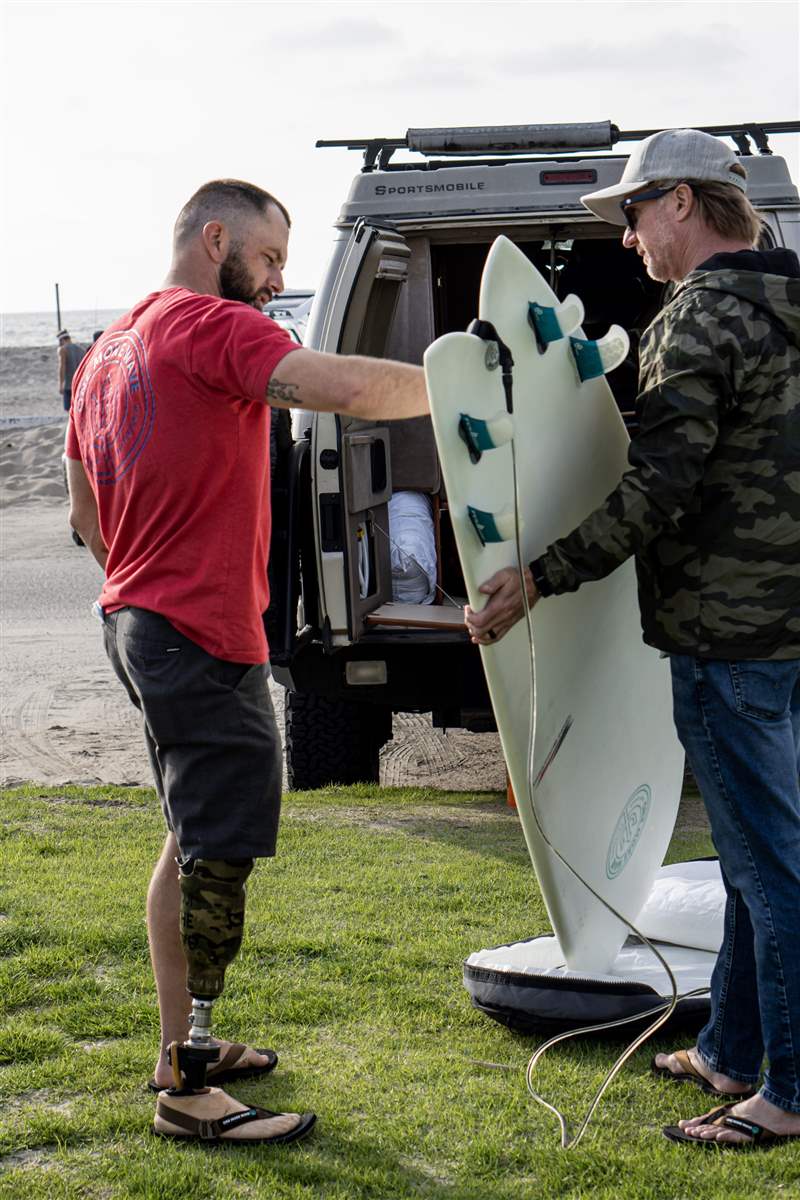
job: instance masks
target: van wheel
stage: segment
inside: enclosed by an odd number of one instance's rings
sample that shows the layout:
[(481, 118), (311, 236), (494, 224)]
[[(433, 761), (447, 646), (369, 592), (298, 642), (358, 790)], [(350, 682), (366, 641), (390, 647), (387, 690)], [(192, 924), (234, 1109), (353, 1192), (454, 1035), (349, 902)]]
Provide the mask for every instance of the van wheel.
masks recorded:
[(392, 714), (387, 708), (352, 703), (333, 697), (287, 691), (285, 710), (285, 732), (288, 784), (290, 790), (308, 790), (332, 784), (347, 784), (379, 781), (379, 750), (391, 736)]

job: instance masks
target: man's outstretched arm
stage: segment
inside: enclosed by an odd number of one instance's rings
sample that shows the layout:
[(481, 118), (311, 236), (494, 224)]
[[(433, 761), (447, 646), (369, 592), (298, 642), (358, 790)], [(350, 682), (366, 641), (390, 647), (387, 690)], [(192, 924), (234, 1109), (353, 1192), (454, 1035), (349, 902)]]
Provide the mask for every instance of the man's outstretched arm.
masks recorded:
[(69, 522), (104, 570), (108, 556), (108, 550), (103, 541), (100, 529), (96, 499), (83, 465), (81, 461), (67, 457), (66, 462), (67, 478), (70, 500)]
[(337, 412), (369, 420), (391, 420), (426, 415), (429, 409), (423, 369), (419, 367), (387, 360), (322, 353), (305, 349), (299, 349), (285, 356), (274, 370), (267, 387), (266, 400), (270, 405), (283, 408), (306, 408), (319, 411)]

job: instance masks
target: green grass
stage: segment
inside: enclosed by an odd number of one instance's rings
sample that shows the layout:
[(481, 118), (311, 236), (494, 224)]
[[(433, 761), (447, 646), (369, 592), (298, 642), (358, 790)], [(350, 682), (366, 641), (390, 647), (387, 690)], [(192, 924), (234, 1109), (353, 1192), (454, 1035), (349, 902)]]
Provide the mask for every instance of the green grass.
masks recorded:
[[(0, 922), (0, 1154), (0, 1196), (20, 1200), (76, 1198), (335, 1200), (392, 1200), (403, 1197), (497, 1200), (599, 1197), (662, 1200), (796, 1196), (800, 1185), (800, 1145), (752, 1156), (682, 1149), (661, 1138), (660, 1125), (701, 1111), (701, 1093), (657, 1083), (646, 1072), (652, 1048), (642, 1049), (610, 1091), (590, 1132), (574, 1152), (560, 1150), (556, 1123), (525, 1094), (524, 1069), (536, 1042), (510, 1033), (472, 1009), (461, 983), (461, 960), (474, 949), (546, 931), (547, 923), (516, 817), (498, 796), (359, 789), (325, 791), (286, 798), (278, 858), (260, 865), (251, 880), (245, 944), (214, 1015), (218, 1033), (276, 1047), (282, 1060), (273, 1078), (239, 1085), (236, 1096), (271, 1108), (314, 1109), (320, 1118), (315, 1134), (295, 1147), (208, 1148), (162, 1142), (149, 1134), (154, 1102), (145, 1089), (157, 1045), (157, 1014), (147, 954), (143, 907), (148, 876), (163, 838), (159, 807), (146, 789), (27, 788), (6, 792), (2, 799)], [(561, 1046), (545, 1060), (540, 1077), (543, 1091), (576, 1120), (612, 1059), (611, 1047), (598, 1042)], [(675, 836), (671, 857), (709, 853), (707, 837), (696, 829)]]

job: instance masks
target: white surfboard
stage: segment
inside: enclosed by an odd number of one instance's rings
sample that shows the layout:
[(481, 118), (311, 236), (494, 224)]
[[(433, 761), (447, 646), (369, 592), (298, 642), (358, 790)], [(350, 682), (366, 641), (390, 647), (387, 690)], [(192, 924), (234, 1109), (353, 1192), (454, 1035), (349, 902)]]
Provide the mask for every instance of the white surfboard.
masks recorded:
[[(604, 580), (584, 585), (578, 592), (541, 600), (533, 613), (534, 663), (524, 620), (496, 645), (481, 649), (490, 694), (526, 840), (565, 965), (572, 972), (608, 973), (629, 931), (556, 858), (541, 835), (532, 805), (550, 842), (601, 896), (633, 922), (648, 896), (675, 824), (683, 771), (683, 755), (673, 729), (669, 663), (642, 642), (633, 561), (629, 561)], [(477, 588), (499, 568), (516, 565), (511, 440), (516, 454), (523, 562), (528, 563), (557, 538), (567, 534), (612, 491), (627, 465), (628, 435), (603, 375), (581, 382), (570, 336), (561, 336), (554, 320), (567, 330), (583, 313), (578, 303), (561, 304), (525, 254), (502, 236), (491, 247), (482, 279), (479, 318), (492, 324), (513, 355), (513, 413), (509, 417), (495, 343), (471, 334), (449, 333), (427, 349), (425, 367), (434, 427), (469, 603), (477, 611), (486, 601)], [(528, 765), (531, 708), (536, 711), (531, 772)], [(529, 304), (539, 304), (539, 343), (529, 316)], [(596, 356), (595, 343), (576, 349)]]

